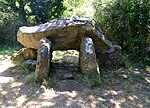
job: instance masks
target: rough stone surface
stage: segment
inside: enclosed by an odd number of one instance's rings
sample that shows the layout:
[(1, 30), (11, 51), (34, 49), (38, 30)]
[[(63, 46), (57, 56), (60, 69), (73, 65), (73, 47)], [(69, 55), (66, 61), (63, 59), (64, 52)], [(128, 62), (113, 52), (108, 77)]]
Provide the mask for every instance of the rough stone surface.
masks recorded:
[(67, 72), (63, 74), (61, 78), (61, 79), (65, 80), (66, 79), (74, 79), (74, 77), (72, 73), (73, 72)]
[(95, 45), (96, 50), (108, 50), (113, 46), (105, 37), (102, 32), (102, 31), (98, 25), (93, 19), (85, 17), (68, 17), (70, 18), (66, 18), (56, 19), (44, 24), (36, 25), (38, 26), (26, 27), (27, 26), (21, 27), (19, 28), (17, 36), (17, 40), (23, 45), (28, 48), (38, 49), (38, 43), (41, 38), (45, 37), (50, 40), (53, 44), (52, 50), (80, 50), (80, 46), (81, 40), (83, 36), (89, 36), (92, 38)]
[[(93, 19), (85, 17), (68, 17), (70, 18), (66, 18), (56, 19), (46, 23), (35, 26), (29, 27), (23, 26), (25, 27), (20, 27), (17, 34), (17, 40), (23, 45), (28, 48), (32, 48), (33, 49), (38, 50), (38, 53), (36, 69), (36, 77), (41, 76), (40, 74), (43, 74), (42, 78), (39, 77), (39, 81), (40, 80), (45, 76), (46, 76), (49, 70), (50, 70), (48, 66), (49, 62), (51, 61), (52, 55), (51, 56), (52, 51), (57, 50), (80, 50), (80, 68), (82, 73), (89, 74), (100, 74), (99, 72), (99, 68), (98, 64), (100, 65), (109, 66), (113, 66), (119, 63), (120, 63), (121, 59), (121, 47), (116, 45), (113, 45), (110, 41), (106, 39), (100, 27), (99, 26)], [(43, 38), (47, 38), (50, 42), (50, 43), (45, 39), (44, 40), (49, 43), (45, 44), (48, 45), (50, 49), (50, 52), (49, 50), (46, 46), (41, 43), (44, 41), (38, 42)], [(87, 37), (85, 39), (85, 36), (89, 36)], [(48, 64), (44, 64), (44, 62), (46, 63)], [(41, 69), (40, 71), (37, 69)], [(52, 42), (52, 47), (51, 45)], [(44, 57), (46, 58), (41, 58)]]
[(110, 67), (108, 68), (113, 68), (115, 66), (119, 66), (123, 65), (122, 62), (121, 51), (121, 47), (117, 45), (115, 45), (109, 50), (100, 52), (96, 52), (97, 58), (99, 61), (99, 65), (101, 66)]
[(38, 82), (42, 82), (43, 80), (43, 78), (47, 77), (49, 73), (50, 69), (51, 55), (50, 51), (51, 53), (50, 49), (51, 51), (51, 41), (47, 40), (49, 39), (43, 38), (39, 41), (38, 51), (37, 60), (37, 61), (35, 73), (35, 81)]
[(86, 74), (96, 75), (100, 75), (100, 72), (99, 67), (97, 63), (95, 49), (95, 47), (91, 38), (87, 37), (83, 37), (81, 42), (80, 49), (80, 67), (81, 73)]
[(28, 59), (32, 60), (36, 59), (37, 55), (37, 50), (29, 48), (22, 48), (21, 50), (14, 54), (13, 55), (11, 58), (12, 61), (27, 60)]
[(26, 63), (28, 68), (32, 70), (35, 70), (37, 62), (35, 61), (37, 60), (26, 60), (25, 63)]

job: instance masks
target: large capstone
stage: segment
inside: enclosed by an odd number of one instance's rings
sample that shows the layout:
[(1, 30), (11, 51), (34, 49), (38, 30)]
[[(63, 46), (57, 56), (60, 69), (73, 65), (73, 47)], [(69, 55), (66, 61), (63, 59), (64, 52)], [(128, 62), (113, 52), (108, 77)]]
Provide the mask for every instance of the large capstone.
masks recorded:
[(53, 43), (52, 50), (79, 50), (82, 37), (85, 36), (90, 36), (92, 39), (94, 43), (96, 50), (105, 51), (103, 50), (108, 50), (113, 46), (104, 36), (102, 31), (98, 25), (93, 19), (85, 17), (68, 17), (70, 18), (66, 18), (56, 19), (46, 23), (35, 26), (29, 27), (23, 26), (25, 27), (20, 27), (17, 36), (17, 40), (23, 45), (28, 48), (38, 49), (38, 43), (40, 40), (41, 39), (45, 37), (50, 40)]
[(96, 58), (95, 47), (91, 38), (87, 37), (83, 37), (81, 42), (80, 49), (80, 69), (81, 73), (85, 74), (94, 75), (100, 75), (100, 72), (98, 64)]
[(52, 46), (51, 41), (47, 40), (49, 39), (43, 38), (39, 41), (38, 51), (37, 60), (37, 61), (35, 73), (35, 81), (40, 82), (42, 82), (44, 78), (46, 78), (48, 76), (50, 69), (51, 55), (51, 50), (50, 52), (51, 48), (51, 44)]

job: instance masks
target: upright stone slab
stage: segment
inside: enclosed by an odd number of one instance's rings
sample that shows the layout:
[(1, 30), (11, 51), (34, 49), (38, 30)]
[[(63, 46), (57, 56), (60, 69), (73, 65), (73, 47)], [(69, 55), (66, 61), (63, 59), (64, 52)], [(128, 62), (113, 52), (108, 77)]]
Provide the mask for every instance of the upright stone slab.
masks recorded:
[(96, 74), (100, 75), (99, 67), (97, 63), (95, 49), (95, 45), (94, 47), (93, 40), (89, 37), (83, 37), (81, 42), (80, 49), (80, 69), (81, 73), (85, 74), (94, 75), (98, 75)]
[(51, 50), (50, 52), (51, 48), (51, 44), (52, 46), (51, 41), (47, 40), (49, 39), (43, 38), (39, 41), (38, 50), (37, 61), (35, 73), (35, 80), (36, 82), (40, 82), (43, 81), (43, 78), (47, 77), (49, 73), (50, 68), (51, 56)]

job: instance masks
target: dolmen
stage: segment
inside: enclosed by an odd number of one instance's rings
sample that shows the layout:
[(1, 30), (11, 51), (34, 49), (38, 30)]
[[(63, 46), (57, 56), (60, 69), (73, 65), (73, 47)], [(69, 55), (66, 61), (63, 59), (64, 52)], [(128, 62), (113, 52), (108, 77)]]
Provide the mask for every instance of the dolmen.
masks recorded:
[[(121, 47), (117, 45), (113, 45), (104, 35), (100, 27), (96, 21), (90, 18), (86, 17), (80, 17), (76, 16), (74, 17), (55, 19), (49, 22), (42, 24), (34, 26), (29, 27), (25, 26), (19, 28), (17, 35), (17, 40), (25, 47), (20, 54), (22, 58), (28, 59), (32, 58), (32, 59), (36, 57), (37, 60), (35, 72), (35, 80), (37, 81), (41, 81), (46, 77), (47, 77), (50, 72), (51, 65), (50, 64), (52, 56), (52, 52), (56, 50), (78, 50), (80, 54), (79, 59), (80, 68), (80, 72), (83, 74), (96, 75), (100, 75), (100, 71), (99, 66), (104, 65), (112, 65), (118, 62), (119, 62), (120, 56)], [(34, 54), (30, 53), (24, 54), (24, 50), (31, 52), (34, 52)]]

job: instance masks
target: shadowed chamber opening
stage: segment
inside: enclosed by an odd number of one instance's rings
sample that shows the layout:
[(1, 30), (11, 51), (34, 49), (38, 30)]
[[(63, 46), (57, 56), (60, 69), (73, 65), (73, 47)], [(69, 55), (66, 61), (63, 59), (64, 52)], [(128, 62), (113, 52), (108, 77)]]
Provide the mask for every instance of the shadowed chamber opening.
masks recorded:
[(59, 69), (60, 73), (70, 72), (68, 73), (71, 73), (78, 72), (79, 70), (79, 51), (75, 50), (67, 50), (61, 51), (63, 50), (56, 50), (58, 51), (53, 51), (52, 64), (52, 71), (55, 72), (53, 71), (58, 71)]
[(51, 71), (50, 73), (53, 77), (53, 78), (57, 80), (58, 81), (54, 83), (56, 84), (52, 86), (56, 89), (54, 90), (63, 91), (65, 90), (70, 91), (80, 91), (84, 90), (85, 87), (86, 89), (86, 85), (82, 82), (79, 83), (77, 79), (77, 73), (79, 73), (79, 51), (75, 50), (67, 50), (63, 51), (57, 50), (58, 51), (53, 51), (52, 63), (51, 67)]
[(54, 63), (63, 64), (61, 65), (66, 64), (67, 64), (71, 66), (79, 66), (79, 52), (76, 50), (64, 50), (66, 51), (56, 50), (58, 51), (53, 51), (53, 53), (52, 62)]

